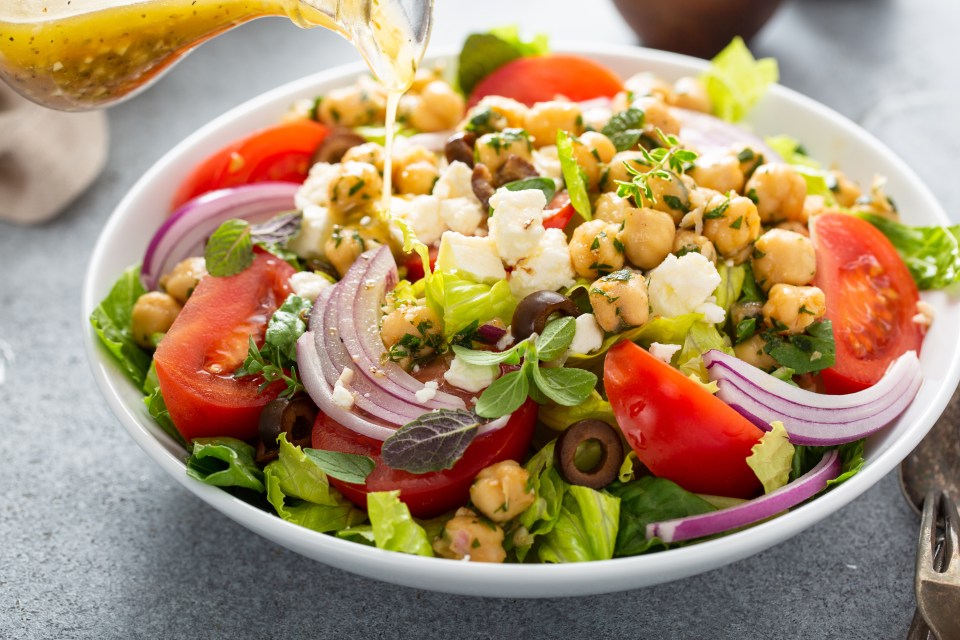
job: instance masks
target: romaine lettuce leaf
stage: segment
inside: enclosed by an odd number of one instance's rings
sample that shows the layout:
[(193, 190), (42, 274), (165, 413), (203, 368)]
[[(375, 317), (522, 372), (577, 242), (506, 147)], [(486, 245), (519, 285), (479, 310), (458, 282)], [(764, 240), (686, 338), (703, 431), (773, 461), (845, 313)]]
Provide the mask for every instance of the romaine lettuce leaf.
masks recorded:
[(665, 344), (683, 344), (693, 325), (698, 323), (703, 324), (703, 315), (698, 313), (678, 315), (671, 318), (657, 317), (640, 326), (621, 333), (611, 335), (606, 338), (599, 349), (588, 354), (572, 354), (568, 357), (568, 361), (577, 366), (589, 366), (602, 359), (606, 352), (621, 340), (631, 340), (647, 348), (654, 342)]
[(822, 196), (828, 204), (832, 204), (836, 201), (829, 184), (835, 184), (835, 180), (826, 172), (822, 168), (821, 163), (808, 156), (799, 141), (787, 135), (765, 137), (765, 143), (779, 155), (803, 177), (806, 183), (808, 195), (815, 195)]
[(151, 364), (151, 356), (134, 343), (131, 326), (132, 309), (138, 298), (146, 292), (140, 280), (140, 266), (132, 266), (124, 271), (105, 298), (91, 313), (90, 321), (101, 341), (120, 365), (125, 374), (136, 384), (138, 388), (142, 387)]
[(426, 277), (425, 295), (427, 303), (443, 320), (445, 337), (450, 338), (473, 323), (482, 324), (497, 317), (508, 325), (518, 302), (510, 291), (509, 285), (504, 279), (492, 285), (478, 283), (459, 274), (437, 271)]
[(765, 494), (785, 486), (789, 480), (794, 454), (794, 446), (790, 443), (788, 434), (782, 422), (776, 420), (772, 425), (772, 430), (765, 433), (757, 444), (752, 447), (751, 452), (746, 461), (763, 485)]
[(163, 430), (186, 449), (188, 448), (186, 441), (176, 428), (167, 409), (161, 392), (158, 385), (143, 399), (149, 413)]
[[(838, 448), (841, 460), (841, 472), (838, 477), (827, 482), (827, 488), (843, 483), (861, 470), (865, 462), (863, 457), (865, 440), (859, 440), (839, 446)], [(790, 477), (790, 481), (797, 479), (812, 469), (822, 458), (825, 453), (835, 447), (825, 447), (796, 445), (793, 457)]]
[(378, 548), (411, 554), (432, 557), (434, 554), (426, 532), (412, 517), (407, 506), (399, 500), (400, 490), (383, 492), (370, 492), (367, 497), (367, 508), (375, 544)]
[(552, 530), (545, 534), (537, 550), (538, 558), (544, 562), (561, 563), (611, 559), (613, 556), (619, 528), (620, 499), (603, 491), (599, 491), (578, 485), (567, 485), (559, 515)]
[(539, 406), (538, 419), (548, 427), (555, 430), (562, 431), (575, 422), (586, 419), (598, 419), (616, 426), (616, 421), (610, 403), (602, 398), (595, 388), (584, 401), (575, 406), (564, 406), (551, 402)]
[(779, 77), (777, 61), (773, 58), (755, 59), (742, 39), (738, 36), (723, 50), (713, 58), (710, 68), (700, 77), (712, 102), (714, 115), (730, 122), (736, 122), (744, 118), (749, 111), (764, 95), (769, 85), (777, 82)]
[(666, 548), (666, 544), (657, 538), (646, 540), (646, 526), (653, 522), (707, 513), (716, 510), (714, 506), (702, 498), (681, 488), (670, 480), (650, 476), (646, 476), (634, 481), (624, 484), (617, 482), (606, 489), (612, 494), (620, 498), (620, 520), (615, 551), (615, 557), (631, 556)]
[(341, 530), (363, 522), (365, 518), (364, 513), (357, 509), (329, 484), (326, 474), (304, 454), (301, 448), (287, 442), (285, 433), (278, 438), (279, 457), (264, 469), (267, 498), (282, 519), (322, 532)]
[(718, 272), (721, 277), (721, 282), (714, 293), (716, 300), (716, 304), (728, 312), (733, 304), (738, 301), (742, 293), (747, 274), (746, 268), (743, 265), (731, 266), (724, 261), (719, 263), (717, 267)]
[(250, 489), (259, 493), (264, 492), (263, 473), (258, 467), (254, 459), (255, 451), (252, 446), (238, 439), (227, 437), (215, 437), (213, 438), (197, 438), (192, 441), (192, 452), (186, 463), (187, 475), (207, 484), (222, 487), (240, 487)]
[(875, 214), (863, 213), (858, 215), (878, 228), (891, 242), (907, 266), (918, 287), (924, 290), (945, 288), (960, 281), (960, 225), (948, 227), (912, 227)]
[(568, 485), (562, 479), (554, 466), (554, 451), (555, 441), (551, 441), (532, 457), (525, 465), (530, 477), (529, 484), (536, 494), (535, 502), (517, 517), (517, 527), (512, 531), (512, 541), (518, 560), (523, 562), (537, 538), (550, 532), (559, 518), (563, 497)]
[(571, 203), (576, 211), (586, 220), (592, 220), (592, 209), (588, 194), (587, 181), (585, 172), (578, 164), (574, 154), (573, 141), (571, 135), (562, 130), (558, 130), (556, 144), (564, 181)]
[(729, 354), (733, 354), (730, 338), (719, 331), (715, 325), (702, 321), (702, 315), (700, 321), (693, 322), (684, 338), (681, 349), (676, 356), (677, 368), (686, 375), (694, 375), (705, 383), (709, 382), (709, 377), (701, 356), (710, 350), (717, 349)]

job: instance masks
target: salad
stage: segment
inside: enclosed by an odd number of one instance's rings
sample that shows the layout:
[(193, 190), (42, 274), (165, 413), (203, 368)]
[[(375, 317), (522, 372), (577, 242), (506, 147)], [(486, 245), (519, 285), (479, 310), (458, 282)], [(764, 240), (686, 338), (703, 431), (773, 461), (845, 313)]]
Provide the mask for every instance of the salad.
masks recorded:
[(95, 330), (124, 373), (144, 392), (146, 409), (168, 434), (183, 444), (188, 474), (301, 526), (366, 545), (419, 555), (483, 562), (578, 562), (650, 553), (738, 530), (801, 504), (857, 473), (863, 463), (863, 439), (891, 422), (911, 403), (922, 383), (918, 355), (933, 313), (917, 292), (960, 281), (960, 229), (905, 227), (880, 178), (864, 189), (836, 168), (823, 167), (788, 136), (762, 139), (737, 124), (778, 77), (774, 60), (755, 60), (740, 40), (731, 44), (702, 76), (669, 82), (645, 73), (624, 80), (588, 58), (550, 53), (543, 37), (525, 42), (511, 29), (470, 36), (454, 69), (422, 70), (401, 103), (389, 192), (385, 194), (385, 92), (369, 78), (292, 106), (280, 123), (227, 146), (197, 165), (171, 197), (171, 215), (154, 236), (141, 263), (126, 270), (90, 318)]

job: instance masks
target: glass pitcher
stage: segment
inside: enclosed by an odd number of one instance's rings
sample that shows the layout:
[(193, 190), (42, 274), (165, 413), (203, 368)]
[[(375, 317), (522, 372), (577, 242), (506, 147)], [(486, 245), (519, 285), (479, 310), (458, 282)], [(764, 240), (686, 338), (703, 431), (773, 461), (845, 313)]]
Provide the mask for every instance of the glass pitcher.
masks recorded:
[(358, 48), (370, 67), (389, 91), (403, 91), (410, 85), (429, 38), (433, 0), (7, 0), (0, 3), (0, 77), (25, 97), (45, 106), (65, 110), (83, 110), (107, 106), (137, 93), (197, 45), (244, 22), (264, 16), (286, 16), (303, 28), (323, 26), (344, 36)]

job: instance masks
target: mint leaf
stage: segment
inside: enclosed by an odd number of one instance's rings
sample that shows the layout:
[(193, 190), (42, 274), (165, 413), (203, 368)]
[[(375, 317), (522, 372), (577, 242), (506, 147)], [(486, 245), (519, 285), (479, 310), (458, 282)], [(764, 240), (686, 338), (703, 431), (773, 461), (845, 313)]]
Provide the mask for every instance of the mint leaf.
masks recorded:
[(513, 365), (519, 364), (520, 360), (518, 345), (506, 351), (500, 352), (476, 350), (470, 349), (462, 346), (454, 345), (452, 349), (455, 355), (466, 363), (476, 365), (484, 365), (488, 366), (503, 363)]
[(528, 396), (530, 387), (527, 370), (533, 364), (525, 364), (521, 370), (509, 372), (496, 380), (480, 395), (476, 407), (477, 415), (488, 418), (495, 418), (510, 414), (521, 406)]
[(562, 406), (576, 406), (585, 401), (597, 384), (597, 376), (591, 372), (577, 368), (546, 368), (534, 367), (533, 372), (533, 380), (539, 390), (550, 399)]
[(574, 318), (569, 316), (554, 320), (545, 326), (543, 333), (536, 338), (536, 348), (539, 360), (547, 362), (557, 359), (564, 354), (574, 338), (576, 327), (576, 322)]
[(544, 193), (547, 203), (550, 203), (556, 192), (556, 185), (553, 179), (548, 177), (532, 177), (511, 182), (504, 184), (503, 187), (511, 191), (534, 190), (539, 190)]
[(364, 484), (368, 475), (373, 471), (376, 463), (372, 458), (362, 455), (308, 448), (304, 448), (303, 452), (309, 460), (315, 464), (325, 473), (329, 476), (353, 484)]
[(218, 277), (226, 277), (238, 274), (250, 266), (253, 261), (253, 243), (251, 237), (251, 229), (249, 223), (243, 220), (233, 219), (224, 222), (209, 239), (205, 249), (205, 258), (207, 271), (210, 275)]
[(587, 181), (584, 171), (578, 164), (574, 156), (572, 136), (563, 130), (557, 130), (557, 143), (558, 155), (565, 184), (572, 204), (575, 210), (586, 220), (592, 220), (592, 211), (587, 188)]
[(602, 133), (608, 137), (614, 144), (618, 152), (629, 150), (635, 147), (642, 136), (645, 117), (644, 111), (635, 107), (631, 107), (626, 110), (613, 115), (607, 125), (602, 129)]
[(405, 425), (384, 441), (381, 450), (382, 461), (390, 467), (416, 474), (422, 474), (451, 468), (461, 456), (475, 436), (481, 422), (477, 415), (469, 411), (461, 409), (440, 409), (422, 415), (417, 419)]

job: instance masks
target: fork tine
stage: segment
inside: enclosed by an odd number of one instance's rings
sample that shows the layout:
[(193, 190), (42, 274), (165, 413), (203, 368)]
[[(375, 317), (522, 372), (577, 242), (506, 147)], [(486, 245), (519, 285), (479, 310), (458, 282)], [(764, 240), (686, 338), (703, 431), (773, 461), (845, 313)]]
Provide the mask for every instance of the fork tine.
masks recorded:
[(939, 497), (938, 492), (931, 490), (926, 496), (924, 500), (917, 554), (915, 578), (915, 585), (916, 591), (919, 597), (922, 578), (934, 568), (934, 555), (936, 540), (936, 507)]
[(943, 510), (944, 530), (944, 550), (942, 572), (947, 576), (960, 579), (960, 518), (955, 503), (947, 493), (943, 492), (941, 496), (941, 505)]

